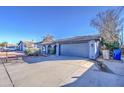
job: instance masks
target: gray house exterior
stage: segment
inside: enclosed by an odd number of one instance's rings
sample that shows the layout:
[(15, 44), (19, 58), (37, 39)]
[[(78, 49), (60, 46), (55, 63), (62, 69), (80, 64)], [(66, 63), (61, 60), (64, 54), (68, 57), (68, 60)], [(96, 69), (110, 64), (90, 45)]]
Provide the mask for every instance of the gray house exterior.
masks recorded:
[(42, 43), (41, 46), (42, 50), (41, 48), (42, 53), (49, 54), (50, 54), (49, 49), (52, 48), (55, 50), (55, 54), (58, 56), (62, 55), (63, 56), (74, 56), (86, 58), (95, 59), (99, 56), (99, 51), (100, 51), (99, 47), (99, 43), (101, 39), (99, 35), (92, 35), (90, 36), (78, 36), (70, 38), (58, 40), (51, 42)]

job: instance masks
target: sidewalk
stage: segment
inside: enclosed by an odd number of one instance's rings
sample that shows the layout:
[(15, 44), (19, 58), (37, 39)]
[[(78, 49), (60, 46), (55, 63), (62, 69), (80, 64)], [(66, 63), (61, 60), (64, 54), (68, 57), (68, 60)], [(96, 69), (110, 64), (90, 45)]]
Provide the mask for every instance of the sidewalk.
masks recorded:
[(118, 75), (123, 76), (124, 76), (124, 66), (123, 57), (122, 60), (110, 60), (98, 59), (98, 61), (100, 61), (104, 64), (113, 72)]
[(11, 81), (10, 80), (8, 76), (2, 63), (0, 61), (0, 86), (3, 87), (12, 87)]

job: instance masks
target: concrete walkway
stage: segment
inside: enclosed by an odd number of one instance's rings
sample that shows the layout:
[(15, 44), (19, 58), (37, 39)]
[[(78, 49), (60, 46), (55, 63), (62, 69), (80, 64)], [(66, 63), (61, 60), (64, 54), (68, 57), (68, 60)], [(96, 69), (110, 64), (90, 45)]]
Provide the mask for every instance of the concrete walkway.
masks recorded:
[(3, 65), (3, 63), (2, 65), (0, 61), (0, 87), (7, 87), (12, 86), (11, 82), (7, 74)]
[[(117, 73), (112, 73), (104, 72), (100, 71), (93, 62), (86, 59), (75, 57), (58, 57), (52, 56), (50, 57), (29, 57), (24, 59), (25, 62), (16, 62), (6, 63), (5, 65), (8, 71), (13, 83), (15, 87), (38, 87), (36, 86), (45, 87), (56, 87), (60, 86), (67, 87), (101, 87), (105, 86), (104, 87), (124, 86), (124, 63), (118, 63), (112, 62), (114, 63), (109, 62), (105, 62), (108, 67), (114, 72), (116, 72)], [(12, 86), (12, 85), (4, 69), (2, 64), (0, 64), (0, 74), (3, 76), (0, 76), (0, 86)]]

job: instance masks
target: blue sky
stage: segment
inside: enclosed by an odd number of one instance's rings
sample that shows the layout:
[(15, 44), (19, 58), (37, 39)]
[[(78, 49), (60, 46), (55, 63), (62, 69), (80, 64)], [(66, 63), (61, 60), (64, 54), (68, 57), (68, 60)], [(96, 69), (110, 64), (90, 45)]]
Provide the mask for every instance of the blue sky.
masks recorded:
[(44, 35), (49, 34), (53, 35), (55, 38), (56, 39), (66, 38), (68, 37), (84, 35), (90, 35), (99, 33), (95, 29), (90, 26), (90, 20), (94, 18), (98, 12), (107, 10), (108, 9), (117, 8), (115, 7), (78, 7), (67, 7), (63, 6), (53, 7), (54, 6), (48, 7), (39, 7), (41, 6), (33, 7), (35, 6), (26, 7), (22, 6), (24, 7), (0, 7), (0, 42), (6, 41), (12, 43), (17, 43), (21, 40), (29, 40), (40, 41)]

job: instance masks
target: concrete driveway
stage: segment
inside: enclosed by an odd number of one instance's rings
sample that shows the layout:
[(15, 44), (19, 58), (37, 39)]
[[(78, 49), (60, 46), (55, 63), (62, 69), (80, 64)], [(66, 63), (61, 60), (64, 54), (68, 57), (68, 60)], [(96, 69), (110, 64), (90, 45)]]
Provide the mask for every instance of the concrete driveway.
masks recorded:
[(86, 59), (75, 57), (59, 57), (51, 56), (49, 57), (29, 57), (24, 59), (25, 62), (17, 62), (5, 63), (5, 67), (6, 67), (8, 72), (10, 76), (10, 79), (8, 76), (3, 66), (3, 64), (0, 64), (0, 75), (3, 75), (1, 76), (0, 77), (0, 86), (12, 86), (12, 82), (13, 83), (15, 87), (19, 87), (32, 86), (30, 87), (37, 86), (48, 87), (59, 86), (63, 86), (76, 80), (75, 76), (76, 77), (78, 77), (83, 74), (90, 68), (91, 68), (94, 63), (91, 62)]
[(124, 86), (124, 63), (112, 62), (107, 61), (103, 62), (108, 66), (111, 71), (107, 72), (104, 72), (98, 69), (94, 63), (95, 62), (90, 61), (87, 59), (85, 59), (77, 57), (68, 57), (60, 56), (58, 57), (52, 56), (48, 57), (29, 57), (24, 58), (24, 62), (17, 62), (5, 63), (5, 66), (8, 72), (8, 75), (7, 73), (3, 65), (4, 64), (0, 64), (0, 86), (12, 86), (14, 85), (16, 87), (38, 87), (36, 86), (45, 87), (56, 87), (60, 86), (67, 87), (120, 87)]

